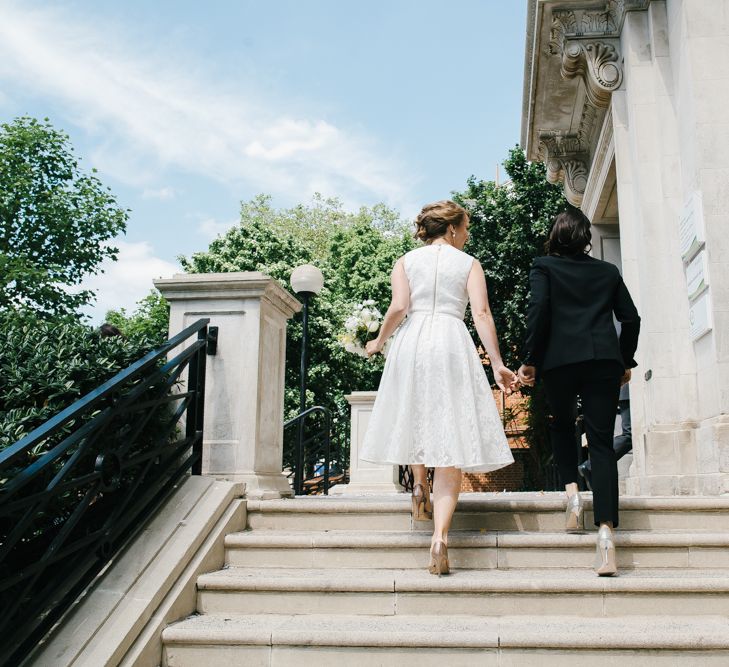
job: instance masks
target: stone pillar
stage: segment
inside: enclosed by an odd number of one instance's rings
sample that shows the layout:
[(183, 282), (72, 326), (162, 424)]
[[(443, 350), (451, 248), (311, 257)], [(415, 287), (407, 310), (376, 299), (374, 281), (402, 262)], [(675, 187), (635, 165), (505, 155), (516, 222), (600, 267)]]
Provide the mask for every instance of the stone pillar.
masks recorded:
[[(729, 69), (715, 65), (725, 60), (721, 46), (729, 35), (729, 26), (719, 4), (690, 0), (653, 1), (646, 11), (627, 14), (621, 37), (625, 73), (623, 89), (613, 94), (612, 116), (615, 128), (616, 165), (624, 275), (637, 300), (643, 321), (638, 367), (631, 388), (635, 458), (627, 488), (633, 494), (716, 494), (729, 492), (729, 427), (727, 423), (729, 348), (726, 344), (729, 321), (729, 293), (726, 267), (727, 179), (729, 172), (729, 146), (723, 90), (729, 79)], [(699, 337), (691, 333), (686, 267), (682, 261), (679, 219), (698, 196), (704, 208), (691, 207), (706, 229), (704, 252), (707, 258), (709, 315), (714, 328)]]
[(210, 326), (219, 326), (217, 355), (208, 357), (206, 386), (202, 473), (224, 480), (246, 483), (247, 497), (265, 499), (293, 495), (289, 482), (282, 473), (284, 380), (287, 319), (301, 309), (301, 304), (275, 280), (259, 272), (238, 272), (213, 274), (179, 274), (171, 278), (154, 281), (157, 288), (170, 303), (170, 335), (174, 335), (200, 318), (210, 317)]
[(362, 494), (395, 493), (403, 492), (403, 488), (399, 483), (399, 467), (390, 465), (380, 465), (359, 460), (359, 450), (360, 444), (365, 434), (377, 393), (376, 391), (359, 391), (345, 396), (351, 407), (350, 470), (350, 481), (348, 485), (337, 485), (331, 489), (330, 494)]

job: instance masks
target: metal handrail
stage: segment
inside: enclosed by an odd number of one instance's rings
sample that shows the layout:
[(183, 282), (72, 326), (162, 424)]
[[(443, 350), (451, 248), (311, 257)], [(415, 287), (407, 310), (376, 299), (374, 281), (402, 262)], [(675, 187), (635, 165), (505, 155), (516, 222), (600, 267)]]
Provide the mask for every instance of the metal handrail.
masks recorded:
[[(171, 489), (189, 471), (196, 475), (201, 471), (206, 358), (209, 320), (203, 318), (123, 370), (0, 453), (0, 604), (4, 614), (0, 615), (0, 666), (19, 663), (109, 560), (154, 513)], [(173, 391), (187, 370), (187, 390)], [(175, 348), (195, 337), (182, 351), (175, 353)], [(178, 425), (184, 416), (184, 435)]]
[[(306, 483), (317, 477), (314, 475), (306, 476), (306, 466), (310, 461), (322, 459), (321, 450), (323, 449), (324, 468), (323, 475), (323, 493), (327, 496), (330, 484), (331, 448), (331, 413), (328, 408), (321, 406), (312, 406), (284, 423), (284, 431), (294, 426), (298, 427), (299, 431), (294, 468), (294, 492), (298, 495), (305, 495), (308, 489)], [(307, 418), (317, 414), (323, 415), (324, 424), (322, 428), (307, 437), (303, 437)], [(319, 443), (318, 448), (306, 447), (313, 443)]]

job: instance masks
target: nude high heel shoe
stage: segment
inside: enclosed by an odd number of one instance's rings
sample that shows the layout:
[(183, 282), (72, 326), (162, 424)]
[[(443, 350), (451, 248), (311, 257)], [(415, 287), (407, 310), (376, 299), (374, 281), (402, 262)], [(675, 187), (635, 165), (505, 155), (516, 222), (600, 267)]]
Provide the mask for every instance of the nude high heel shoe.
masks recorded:
[(598, 576), (613, 576), (617, 573), (616, 558), (616, 552), (611, 529), (607, 526), (601, 526), (598, 532), (596, 550), (596, 556), (594, 569)]
[(429, 494), (426, 495), (424, 486), (420, 484), (415, 484), (412, 493), (412, 518), (416, 521), (432, 520), (432, 505)]
[(436, 574), (439, 576), (443, 574), (449, 574), (450, 570), (449, 567), (447, 547), (444, 542), (439, 540), (432, 545), (430, 553), (431, 559), (429, 566), (429, 572), (432, 574)]
[(565, 518), (565, 530), (568, 532), (576, 532), (584, 530), (584, 506), (579, 491), (571, 496), (568, 497)]

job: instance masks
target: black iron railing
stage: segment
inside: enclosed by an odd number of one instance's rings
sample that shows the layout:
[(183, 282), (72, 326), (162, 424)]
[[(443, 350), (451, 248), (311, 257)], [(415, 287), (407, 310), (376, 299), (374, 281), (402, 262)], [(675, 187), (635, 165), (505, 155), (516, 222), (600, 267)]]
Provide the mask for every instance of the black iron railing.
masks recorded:
[[(151, 516), (172, 487), (189, 470), (198, 475), (201, 469), (205, 374), (209, 319), (201, 319), (0, 453), (0, 638), (0, 665), (16, 665), (127, 540)], [(187, 387), (181, 392), (177, 386), (187, 368)], [(196, 338), (184, 349), (176, 350), (190, 338)], [(184, 435), (179, 427), (184, 417)]]
[(315, 406), (306, 410), (284, 424), (284, 438), (287, 443), (292, 443), (294, 453), (292, 469), (288, 471), (289, 477), (293, 477), (293, 487), (296, 495), (327, 494), (332, 483), (331, 474), (331, 413), (326, 407)]
[[(398, 471), (399, 483), (406, 491), (411, 492), (413, 491), (414, 478), (411, 467), (407, 465), (400, 465)], [(427, 479), (431, 492), (434, 478), (434, 468), (427, 468), (426, 472)]]

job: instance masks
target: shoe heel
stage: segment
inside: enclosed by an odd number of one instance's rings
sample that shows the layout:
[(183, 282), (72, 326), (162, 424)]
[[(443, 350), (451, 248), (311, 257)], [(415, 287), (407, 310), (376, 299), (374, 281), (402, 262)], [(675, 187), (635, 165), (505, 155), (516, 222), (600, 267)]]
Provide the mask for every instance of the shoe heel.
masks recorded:
[(431, 549), (431, 560), (428, 568), (430, 573), (440, 576), (444, 574), (449, 574), (450, 571), (449, 566), (447, 550), (446, 545), (441, 541), (437, 541)]
[(598, 534), (598, 538), (596, 548), (596, 556), (594, 570), (598, 576), (613, 576), (617, 573), (616, 558), (616, 552), (613, 540), (609, 531), (605, 531), (601, 528)]
[(584, 507), (579, 492), (568, 498), (565, 516), (565, 530), (568, 532), (578, 532), (584, 530)]
[(432, 506), (429, 499), (425, 494), (422, 485), (419, 484), (414, 486), (411, 498), (412, 506), (412, 518), (416, 521), (424, 521), (432, 519)]

